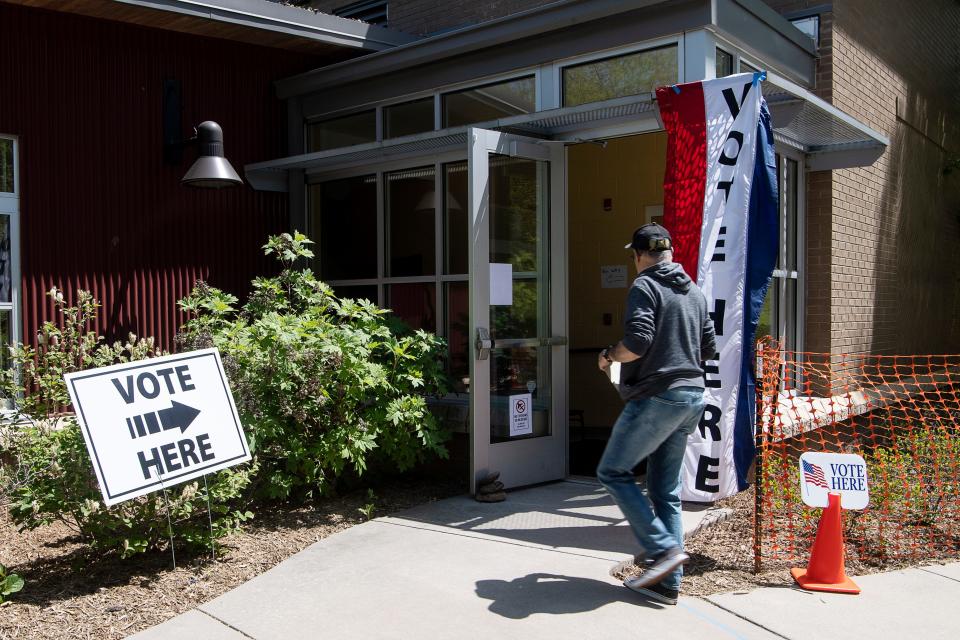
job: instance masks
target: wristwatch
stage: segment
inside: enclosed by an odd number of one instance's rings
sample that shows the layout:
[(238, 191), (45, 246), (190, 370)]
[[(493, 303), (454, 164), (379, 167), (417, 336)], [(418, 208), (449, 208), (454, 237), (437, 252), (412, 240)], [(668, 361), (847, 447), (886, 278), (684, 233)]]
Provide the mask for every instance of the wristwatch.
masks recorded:
[(606, 360), (607, 362), (612, 364), (614, 362), (613, 358), (609, 355), (610, 347), (609, 347), (602, 349), (601, 354), (600, 354), (602, 358)]

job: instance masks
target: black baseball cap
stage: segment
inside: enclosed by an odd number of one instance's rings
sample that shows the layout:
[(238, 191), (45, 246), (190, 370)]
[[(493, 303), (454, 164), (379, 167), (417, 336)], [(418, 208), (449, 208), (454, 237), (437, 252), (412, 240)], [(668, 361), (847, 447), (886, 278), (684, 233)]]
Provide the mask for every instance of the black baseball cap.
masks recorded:
[(649, 223), (638, 228), (634, 231), (632, 241), (623, 248), (628, 249), (633, 249), (637, 251), (645, 251), (658, 252), (672, 249), (672, 240), (669, 232), (663, 227), (655, 223)]

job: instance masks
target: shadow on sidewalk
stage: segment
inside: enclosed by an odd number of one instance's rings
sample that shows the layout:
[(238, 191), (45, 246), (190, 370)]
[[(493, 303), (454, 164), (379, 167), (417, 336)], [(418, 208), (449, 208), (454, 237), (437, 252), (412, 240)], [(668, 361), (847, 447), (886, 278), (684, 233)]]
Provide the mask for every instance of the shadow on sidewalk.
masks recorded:
[(580, 613), (593, 610), (614, 602), (623, 602), (655, 609), (663, 609), (661, 605), (647, 600), (623, 587), (599, 580), (546, 573), (533, 573), (510, 581), (493, 579), (477, 581), (475, 592), (480, 598), (492, 600), (488, 610), (504, 617), (514, 619), (522, 619), (536, 613), (559, 614)]

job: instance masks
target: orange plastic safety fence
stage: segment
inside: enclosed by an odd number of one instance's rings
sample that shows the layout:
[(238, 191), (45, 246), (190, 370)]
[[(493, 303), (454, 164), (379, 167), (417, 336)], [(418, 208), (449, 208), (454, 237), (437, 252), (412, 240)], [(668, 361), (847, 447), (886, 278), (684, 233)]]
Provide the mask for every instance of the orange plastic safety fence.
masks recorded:
[(756, 570), (806, 564), (822, 510), (808, 507), (802, 502), (797, 458), (806, 450), (858, 454), (867, 462), (870, 499), (867, 509), (843, 512), (847, 562), (878, 566), (892, 566), (960, 556), (960, 355), (891, 356), (789, 352), (768, 344), (758, 347), (758, 386), (755, 548)]

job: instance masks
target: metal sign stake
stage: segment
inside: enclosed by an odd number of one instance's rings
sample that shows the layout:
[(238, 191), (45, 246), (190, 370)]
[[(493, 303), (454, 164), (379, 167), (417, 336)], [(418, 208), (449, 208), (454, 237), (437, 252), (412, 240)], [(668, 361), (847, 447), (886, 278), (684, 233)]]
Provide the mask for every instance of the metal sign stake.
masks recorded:
[(210, 493), (207, 480), (207, 474), (204, 474), (203, 477), (205, 489), (207, 505), (209, 528), (210, 536), (211, 556), (212, 562), (216, 562), (215, 542), (212, 524), (212, 514), (210, 498)]
[[(168, 524), (168, 530), (170, 541), (170, 548), (172, 557), (173, 567), (174, 571), (176, 568), (176, 563), (174, 543), (171, 514), (171, 510), (166, 487), (162, 485), (162, 491), (166, 505), (166, 509)], [(161, 486), (162, 484), (162, 476), (160, 476), (161, 480)]]

